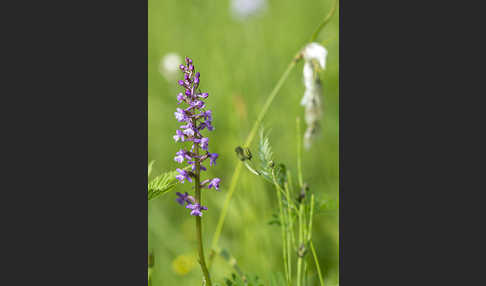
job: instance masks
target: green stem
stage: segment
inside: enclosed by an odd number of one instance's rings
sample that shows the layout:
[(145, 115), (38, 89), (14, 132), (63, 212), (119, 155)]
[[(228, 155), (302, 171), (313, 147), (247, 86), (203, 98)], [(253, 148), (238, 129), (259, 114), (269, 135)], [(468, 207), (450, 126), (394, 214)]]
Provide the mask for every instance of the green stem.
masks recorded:
[(308, 272), (308, 267), (307, 260), (304, 260), (304, 268), (303, 281), (303, 285), (308, 285), (308, 279), (307, 281), (308, 277), (307, 279), (308, 275), (307, 276)]
[(224, 205), (219, 217), (218, 221), (212, 241), (211, 248), (211, 252), (209, 258), (209, 266), (211, 267), (213, 259), (214, 259), (215, 251), (218, 245), (220, 236), (225, 219), (228, 209), (230, 201), (235, 190), (236, 184), (237, 181), (241, 172), (242, 166), (243, 165), (242, 161), (238, 161), (237, 165), (232, 178), (229, 189), (228, 193), (225, 200)]
[(279, 205), (279, 213), (281, 225), (279, 226), (281, 227), (282, 239), (283, 257), (285, 273), (286, 277), (287, 285), (291, 285), (291, 266), (289, 265), (290, 259), (290, 253), (288, 250), (288, 239), (287, 224), (285, 220), (284, 210), (283, 212), (282, 198), (280, 192), (280, 187), (276, 180), (275, 175), (272, 169), (272, 174), (274, 185), (276, 189), (277, 197)]
[(296, 126), (297, 138), (297, 164), (298, 174), (299, 188), (302, 188), (303, 186), (302, 164), (302, 152), (301, 143), (302, 138), (300, 128), (300, 118), (298, 117), (296, 118), (296, 122), (297, 128)]
[(312, 224), (314, 208), (314, 194), (312, 194), (311, 197), (310, 214), (308, 230), (307, 235), (307, 241), (310, 241), (312, 236)]
[(326, 24), (330, 21), (336, 10), (338, 0), (333, 1), (333, 5), (330, 10), (329, 12), (322, 22), (321, 22), (312, 35), (309, 42), (314, 42), (317, 38), (320, 32)]
[(299, 207), (298, 220), (299, 218), (299, 234), (298, 251), (297, 270), (297, 286), (301, 286), (301, 276), (302, 260), (303, 258), (300, 252), (300, 248), (303, 244), (304, 231), (303, 228), (304, 223), (303, 220), (303, 212), (304, 206), (302, 202)]
[(293, 222), (291, 214), (291, 209), (293, 208), (297, 213), (297, 207), (292, 204), (291, 204), (289, 192), (290, 188), (289, 187), (291, 184), (291, 178), (290, 171), (287, 171), (287, 175), (288, 181), (285, 185), (286, 190), (285, 195), (287, 202), (287, 212), (289, 219), (289, 234), (291, 242), (291, 244), (292, 245), (288, 247), (290, 253), (291, 249), (291, 246), (295, 249), (297, 249), (296, 241), (295, 236), (293, 229), (294, 229)]
[[(302, 258), (300, 248), (303, 244), (305, 235), (305, 221), (303, 216), (304, 214), (304, 199), (302, 199), (300, 203), (298, 215), (299, 221), (299, 234), (298, 249), (297, 272), (297, 286), (300, 286), (303, 279), (301, 277), (303, 257)], [(303, 186), (302, 163), (302, 152), (301, 141), (302, 139), (300, 129), (300, 119), (298, 116), (296, 119), (297, 147), (297, 162), (299, 189), (302, 191)]]
[[(291, 247), (291, 241), (293, 234), (293, 227), (291, 213), (290, 205), (291, 201), (290, 200), (289, 189), (289, 185), (287, 182), (285, 185), (287, 205), (287, 215), (288, 221), (286, 225), (287, 235), (287, 248), (288, 256), (287, 255), (288, 262), (289, 274), (290, 278), (292, 275), (292, 271), (291, 254), (292, 254)], [(287, 174), (287, 178), (291, 181), (290, 173), (288, 170)]]
[(316, 266), (321, 286), (325, 286), (324, 283), (324, 282), (320, 268), (316, 253), (313, 244), (311, 240), (310, 243), (311, 251), (313, 255), (313, 256)]
[[(198, 246), (199, 262), (207, 284), (208, 286), (212, 286), (212, 285), (208, 269), (206, 265), (204, 254), (203, 242), (202, 237), (202, 224), (200, 216), (196, 216), (196, 230), (197, 234)], [(202, 204), (200, 186), (200, 162), (196, 159), (196, 164), (195, 187), (195, 195), (197, 203)], [(199, 154), (199, 146), (196, 145), (195, 152), (197, 157)]]
[(267, 99), (254, 124), (249, 135), (246, 140), (244, 146), (249, 146), (253, 140), (259, 127), (271, 104), (281, 88), (283, 84), (296, 64), (300, 57), (299, 52), (289, 64), (281, 77), (272, 91)]

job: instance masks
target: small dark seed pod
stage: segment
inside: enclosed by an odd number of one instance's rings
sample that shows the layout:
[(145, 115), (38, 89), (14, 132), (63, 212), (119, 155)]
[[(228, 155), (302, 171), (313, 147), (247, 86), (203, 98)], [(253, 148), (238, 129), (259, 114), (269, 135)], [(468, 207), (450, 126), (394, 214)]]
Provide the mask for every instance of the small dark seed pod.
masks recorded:
[(240, 146), (239, 146), (235, 148), (235, 151), (238, 157), (241, 161), (250, 160), (252, 159), (252, 154), (249, 148), (243, 148)]
[(273, 160), (271, 160), (268, 165), (269, 165), (270, 168), (274, 168), (275, 164)]
[(297, 255), (300, 257), (304, 257), (305, 253), (306, 255), (307, 250), (304, 244), (301, 244), (301, 245), (298, 250)]

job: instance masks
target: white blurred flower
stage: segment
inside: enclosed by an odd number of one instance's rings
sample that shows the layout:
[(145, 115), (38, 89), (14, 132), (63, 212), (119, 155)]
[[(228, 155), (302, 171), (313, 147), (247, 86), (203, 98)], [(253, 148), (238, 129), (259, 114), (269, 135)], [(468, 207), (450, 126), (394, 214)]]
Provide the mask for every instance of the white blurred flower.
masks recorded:
[(325, 69), (327, 51), (324, 47), (317, 43), (310, 43), (303, 49), (303, 57), (305, 61), (303, 71), (303, 78), (305, 89), (304, 95), (301, 101), (301, 105), (305, 107), (305, 119), (307, 127), (304, 137), (304, 145), (306, 149), (310, 148), (312, 142), (319, 129), (319, 121), (323, 114), (321, 100), (322, 88), (318, 73), (318, 69)]
[(231, 0), (231, 4), (230, 8), (234, 18), (239, 19), (237, 20), (242, 20), (250, 16), (255, 15), (263, 11), (266, 7), (266, 0)]
[(164, 77), (169, 81), (173, 81), (177, 76), (179, 71), (179, 65), (183, 62), (181, 57), (178, 54), (174, 53), (167, 53), (161, 60), (159, 66), (159, 71), (162, 75)]

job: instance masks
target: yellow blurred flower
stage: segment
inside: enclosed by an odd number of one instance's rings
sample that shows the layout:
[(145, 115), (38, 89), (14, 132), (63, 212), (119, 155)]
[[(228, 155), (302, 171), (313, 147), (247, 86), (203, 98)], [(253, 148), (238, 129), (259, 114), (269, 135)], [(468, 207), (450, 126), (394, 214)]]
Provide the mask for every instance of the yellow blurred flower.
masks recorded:
[(182, 254), (184, 255), (180, 255), (173, 260), (172, 263), (172, 268), (175, 273), (182, 276), (187, 274), (188, 273), (195, 267), (196, 263), (196, 258), (194, 254)]

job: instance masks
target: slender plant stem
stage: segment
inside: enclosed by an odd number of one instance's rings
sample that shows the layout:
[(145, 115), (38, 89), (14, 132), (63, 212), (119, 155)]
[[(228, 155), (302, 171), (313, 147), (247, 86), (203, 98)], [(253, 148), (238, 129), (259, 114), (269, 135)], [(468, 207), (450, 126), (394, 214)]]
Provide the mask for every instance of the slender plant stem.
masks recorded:
[(292, 60), (289, 64), (274, 88), (271, 92), (257, 118), (251, 130), (249, 135), (246, 140), (244, 145), (249, 146), (253, 140), (261, 123), (269, 108), (274, 99), (283, 85), (285, 81), (288, 77), (291, 71), (295, 66), (300, 57), (299, 52)]
[(279, 213), (280, 221), (281, 225), (280, 225), (282, 236), (283, 259), (284, 263), (284, 267), (287, 285), (291, 285), (291, 268), (289, 264), (290, 260), (290, 253), (287, 247), (288, 247), (287, 226), (288, 225), (285, 219), (285, 217), (282, 202), (282, 198), (280, 192), (280, 187), (276, 180), (275, 175), (272, 169), (272, 176), (274, 185), (276, 189), (277, 197), (279, 205)]
[[(259, 127), (271, 104), (283, 85), (285, 81), (296, 64), (301, 58), (300, 50), (289, 64), (268, 97), (253, 126), (245, 142), (245, 146), (249, 146), (253, 140)], [(239, 161), (234, 171), (226, 198), (214, 233), (211, 245), (211, 252), (209, 258), (209, 265), (211, 266), (215, 253), (214, 249), (217, 247), (230, 202), (236, 187), (241, 171), (243, 163)], [(335, 0), (333, 7), (328, 14), (315, 30), (311, 38), (311, 42), (315, 40), (320, 32), (329, 21), (336, 9), (337, 0)]]
[(240, 175), (243, 163), (239, 161), (234, 172), (230, 185), (228, 195), (227, 193), (223, 208), (220, 214), (218, 221), (212, 241), (211, 248), (211, 252), (209, 258), (209, 266), (211, 267), (213, 259), (214, 259), (215, 251), (218, 245), (220, 236), (224, 222), (228, 209), (230, 201), (235, 190), (236, 184)]
[(310, 241), (312, 236), (312, 223), (314, 208), (314, 194), (312, 194), (311, 197), (310, 213), (309, 222), (308, 230), (307, 235), (307, 241)]
[[(212, 285), (208, 269), (206, 265), (204, 254), (203, 242), (202, 237), (202, 224), (200, 216), (195, 216), (196, 220), (196, 228), (198, 244), (199, 263), (200, 263), (203, 274), (204, 274), (205, 280), (208, 286), (212, 286)], [(195, 188), (195, 194), (197, 203), (202, 204), (200, 186), (200, 162), (196, 159), (196, 165)], [(199, 154), (199, 146), (196, 145), (195, 152), (197, 157)]]
[(324, 283), (324, 282), (320, 268), (316, 253), (313, 244), (311, 240), (310, 243), (311, 251), (313, 255), (313, 256), (316, 266), (321, 286), (325, 286)]
[(325, 25), (330, 21), (336, 10), (337, 6), (338, 0), (333, 1), (333, 5), (330, 10), (326, 17), (323, 20), (316, 29), (312, 35), (309, 42), (314, 42), (317, 38), (320, 32)]
[(300, 119), (298, 116), (296, 119), (297, 144), (297, 164), (298, 174), (299, 188), (302, 188), (303, 186), (302, 164), (302, 151), (301, 144), (302, 140), (300, 128)]
[(289, 263), (290, 259), (290, 254), (287, 250), (287, 242), (288, 240), (286, 228), (285, 226), (286, 224), (285, 216), (283, 212), (283, 208), (282, 205), (280, 192), (277, 191), (277, 197), (279, 201), (279, 207), (281, 227), (282, 237), (283, 258), (287, 284), (290, 285), (291, 281), (291, 276)]
[(304, 268), (303, 281), (303, 285), (308, 285), (308, 280), (307, 276), (308, 278), (307, 272), (308, 274), (308, 267), (307, 260), (304, 260)]
[[(303, 279), (301, 277), (302, 267), (302, 263), (303, 257), (301, 257), (300, 248), (303, 244), (303, 239), (305, 235), (305, 230), (303, 217), (304, 211), (304, 197), (300, 202), (299, 210), (298, 214), (299, 222), (299, 236), (298, 249), (297, 272), (297, 286), (300, 286)], [(298, 116), (296, 119), (297, 147), (297, 161), (298, 179), (299, 187), (302, 191), (303, 186), (302, 163), (302, 159), (301, 142), (302, 138), (300, 133), (300, 119)]]
[[(291, 174), (289, 170), (287, 170), (287, 175), (288, 181), (285, 185), (286, 188), (285, 197), (287, 201), (287, 211), (289, 218), (289, 227), (290, 229), (289, 234), (291, 241), (292, 245), (296, 250), (297, 248), (295, 236), (293, 229), (294, 229), (293, 222), (291, 215), (291, 211), (292, 207), (296, 211), (297, 211), (297, 207), (292, 203), (291, 204), (290, 196), (289, 192), (294, 190), (291, 189), (292, 183), (292, 179)], [(289, 253), (291, 248), (289, 246)]]
[(304, 225), (303, 218), (303, 214), (304, 206), (303, 202), (302, 202), (299, 207), (298, 220), (299, 218), (299, 235), (298, 240), (299, 238), (298, 247), (298, 255), (299, 253), (297, 260), (297, 286), (301, 286), (301, 275), (302, 261), (303, 257), (302, 257), (300, 252), (300, 248), (303, 244), (304, 233), (303, 226)]
[[(289, 275), (291, 278), (292, 274), (292, 266), (291, 259), (292, 255), (291, 246), (291, 240), (293, 236), (293, 227), (291, 215), (290, 203), (291, 203), (290, 199), (289, 190), (289, 184), (288, 182), (285, 186), (286, 195), (287, 199), (287, 217), (288, 221), (286, 225), (287, 235), (287, 249), (288, 255), (287, 257), (288, 261)], [(287, 173), (287, 177), (289, 181), (290, 182), (291, 182), (291, 178), (289, 170)]]

